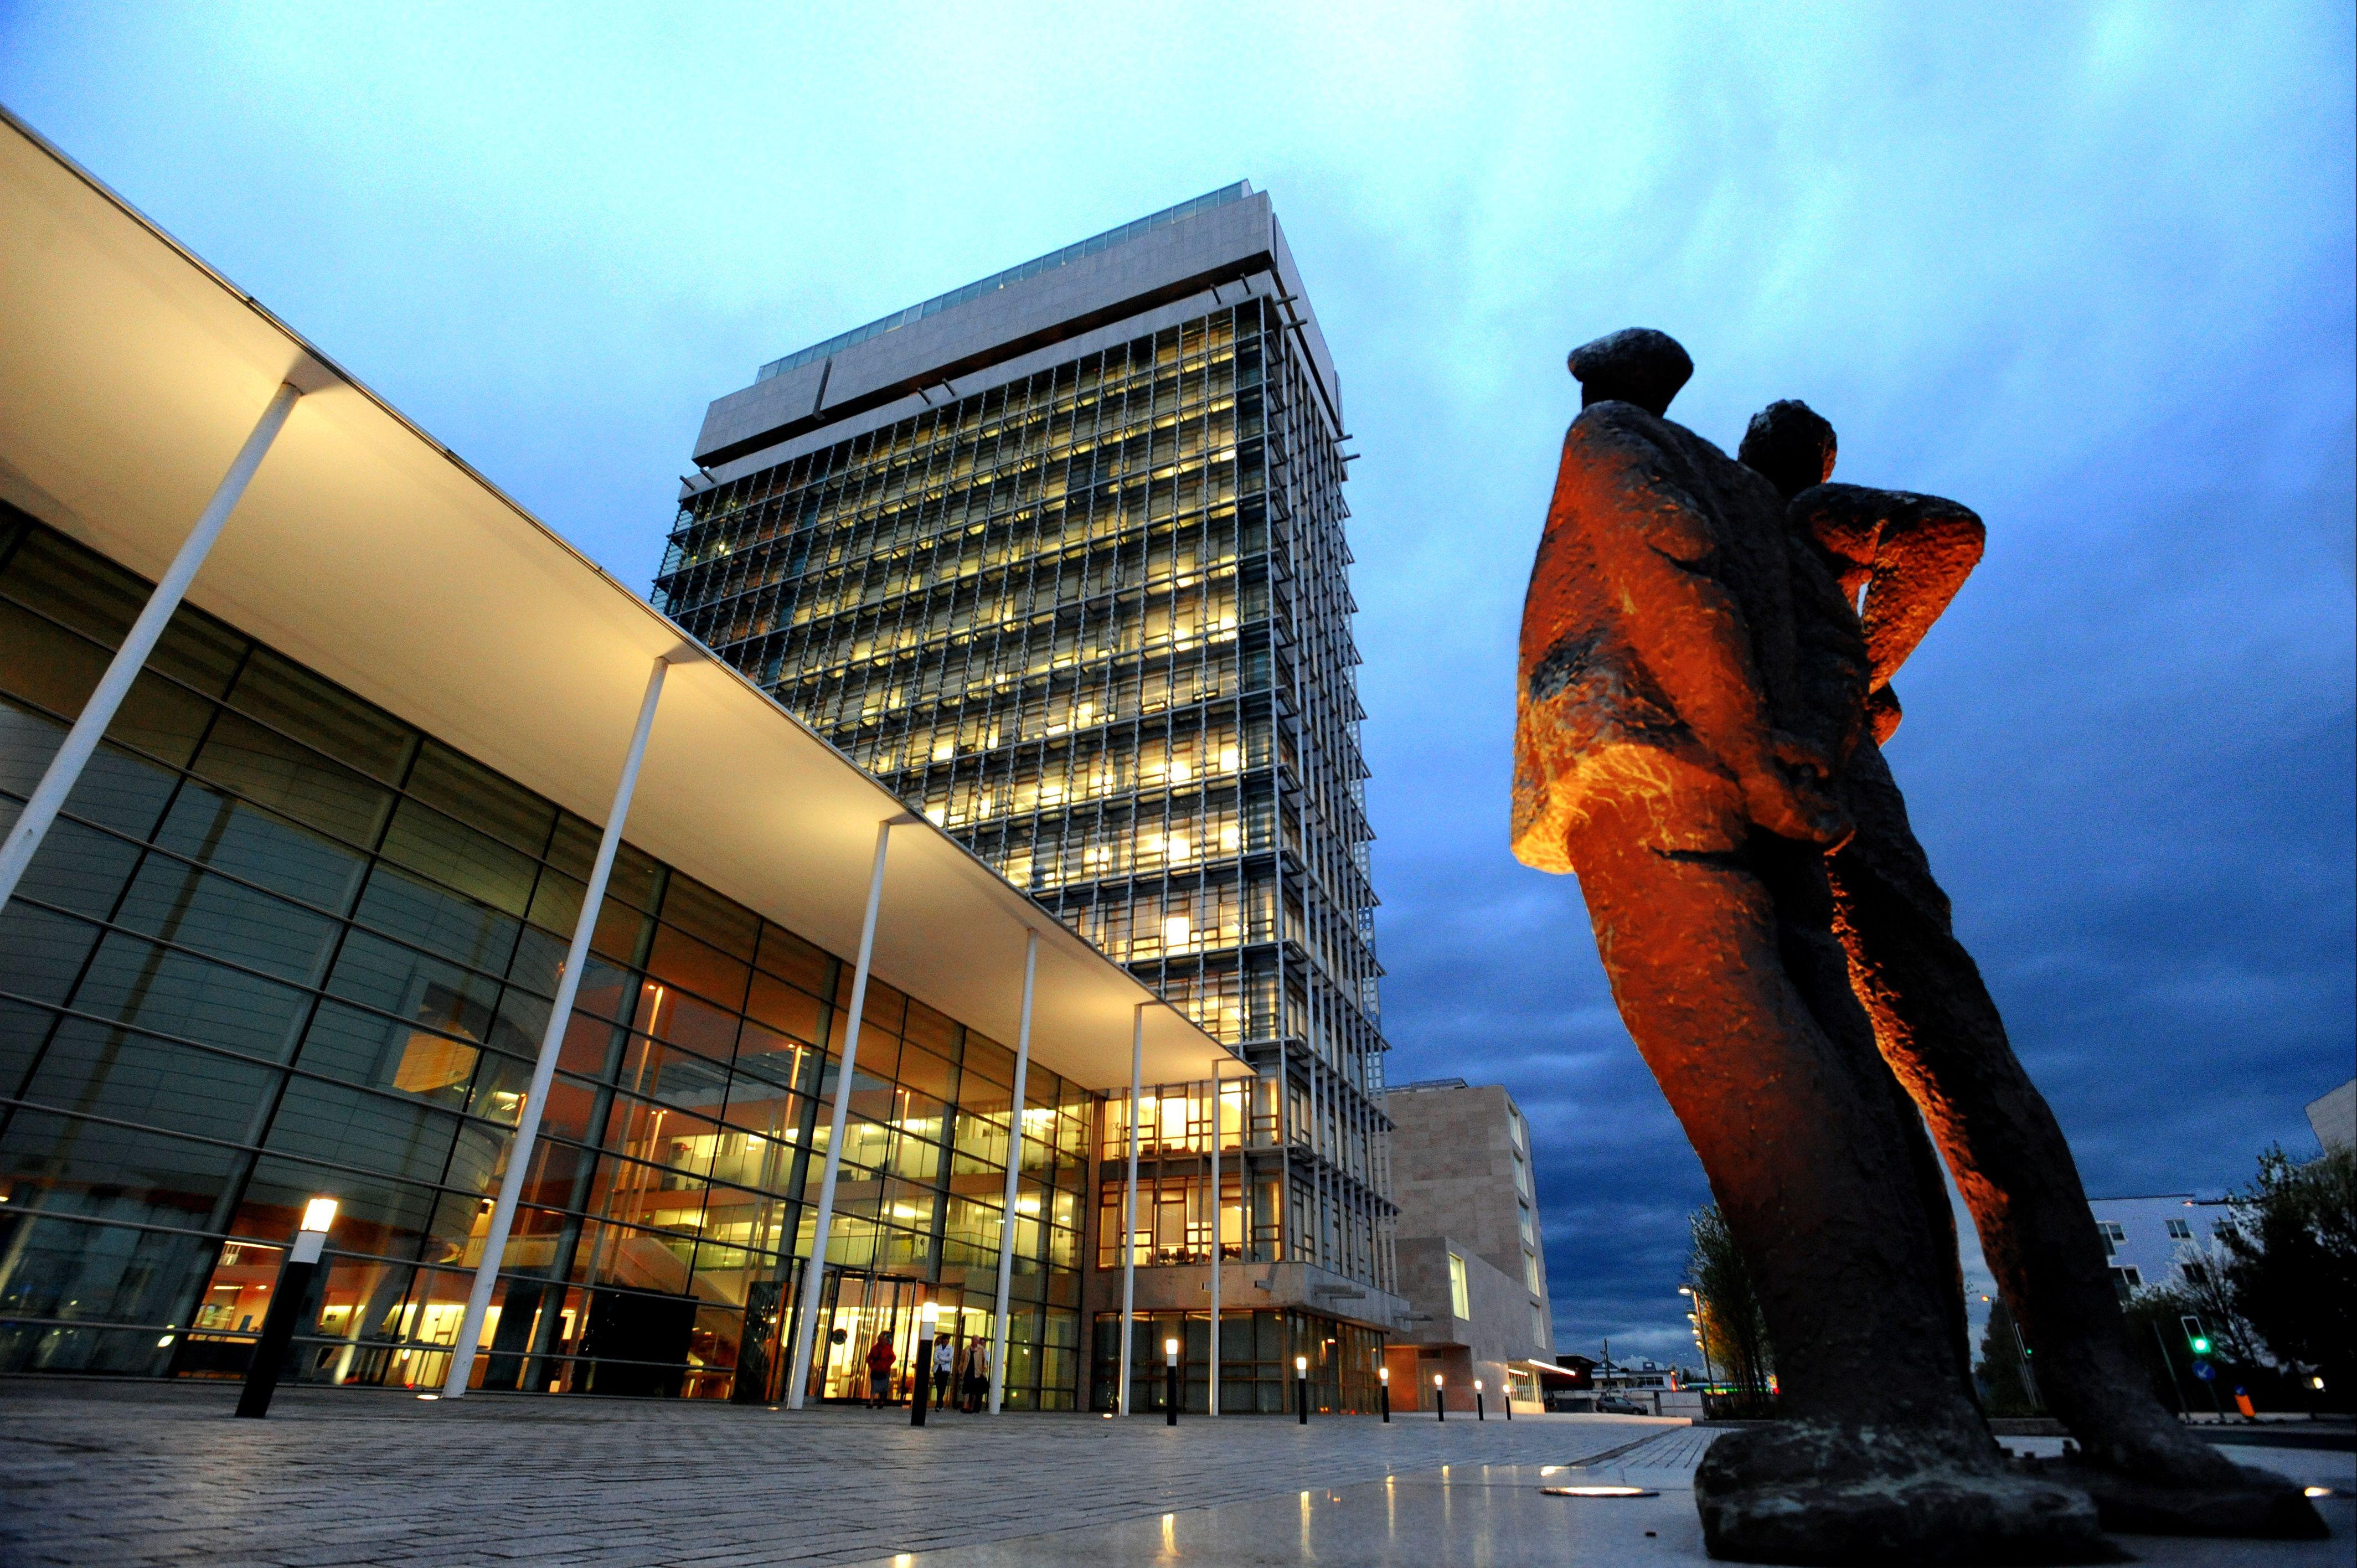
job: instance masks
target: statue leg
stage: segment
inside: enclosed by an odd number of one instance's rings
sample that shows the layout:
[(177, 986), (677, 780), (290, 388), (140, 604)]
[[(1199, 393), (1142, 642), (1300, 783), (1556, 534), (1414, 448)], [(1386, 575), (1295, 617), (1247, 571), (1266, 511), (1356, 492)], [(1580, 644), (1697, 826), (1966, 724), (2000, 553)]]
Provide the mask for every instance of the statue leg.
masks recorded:
[(2321, 1521), (2296, 1488), (2233, 1465), (2166, 1411), (2135, 1354), (2075, 1163), (2051, 1111), (2019, 1063), (1976, 966), (1952, 931), (1948, 904), (1908, 822), (1903, 800), (1878, 749), (1867, 743), (1850, 763), (1843, 793), (1858, 832), (1830, 861), (1838, 924), (1856, 990), (1872, 1018), (1878, 1046), (1927, 1121), (1977, 1225), (1986, 1262), (2036, 1356), (2038, 1388), (2104, 1477), (2087, 1482), (2114, 1528), (2233, 1534), (2321, 1534)]
[[(1954, 1351), (1952, 1253), (1943, 1267), (1900, 1100), (1846, 985), (1846, 962), (1832, 938), (1820, 856), (1765, 843), (1716, 854), (1651, 849), (1642, 807), (1597, 804), (1568, 843), (1622, 1019), (1691, 1139), (1757, 1286), (1772, 1342), (1787, 1421), (1726, 1435), (1709, 1452), (1695, 1481), (1706, 1541), (1714, 1555), (1781, 1563), (2106, 1561), (2092, 1505), (2073, 1488), (2009, 1472), (1980, 1418)], [(1830, 1033), (1811, 1004), (1830, 991), (1838, 1027)]]

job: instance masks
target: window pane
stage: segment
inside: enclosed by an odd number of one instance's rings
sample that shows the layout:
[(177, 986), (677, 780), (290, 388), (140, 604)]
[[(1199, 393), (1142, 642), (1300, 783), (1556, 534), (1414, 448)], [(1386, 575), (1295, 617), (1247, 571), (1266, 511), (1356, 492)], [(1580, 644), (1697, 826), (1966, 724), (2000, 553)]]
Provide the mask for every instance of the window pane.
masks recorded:
[(554, 805), (428, 737), (421, 742), (420, 751), (405, 786), (408, 792), (458, 821), (535, 858), (544, 852), (555, 819)]
[(154, 841), (162, 847), (292, 898), (338, 913), (347, 910), (367, 865), (364, 856), (328, 837), (192, 779), (181, 789)]
[(538, 864), (531, 857), (417, 802), (404, 800), (396, 810), (381, 851), (385, 857), (519, 918), (528, 910)]
[(306, 1012), (308, 997), (300, 991), (119, 933), (107, 935), (72, 1003), (77, 1009), (159, 1033), (198, 1039), (268, 1060), (285, 1060)]
[(78, 1019), (62, 1020), (24, 1097), (57, 1108), (235, 1143), (251, 1142), (281, 1075), (277, 1070)]
[(397, 782), (408, 757), (413, 731), (268, 650), (256, 648), (229, 699), (231, 705), (386, 783)]
[(217, 1222), (215, 1212), (244, 1156), (239, 1152), (148, 1131), (116, 1126), (27, 1108), (17, 1112), (0, 1138), (0, 1176), (9, 1181), (10, 1208), (69, 1213), (191, 1230), (211, 1229)]
[(163, 855), (149, 855), (123, 901), (116, 924), (295, 983), (314, 983), (338, 927), (328, 918)]
[(439, 1181), (447, 1165), (457, 1123), (455, 1118), (413, 1104), (307, 1079), (290, 1081), (268, 1136), (268, 1147), (283, 1155), (315, 1158), (419, 1182)]
[(353, 916), (357, 920), (474, 969), (499, 975), (508, 970), (521, 927), (519, 922), (495, 909), (441, 889), (390, 864), (379, 863)]
[(220, 715), (191, 770), (272, 810), (344, 842), (364, 847), (372, 846), (393, 798), (391, 792), (321, 755), (230, 712)]

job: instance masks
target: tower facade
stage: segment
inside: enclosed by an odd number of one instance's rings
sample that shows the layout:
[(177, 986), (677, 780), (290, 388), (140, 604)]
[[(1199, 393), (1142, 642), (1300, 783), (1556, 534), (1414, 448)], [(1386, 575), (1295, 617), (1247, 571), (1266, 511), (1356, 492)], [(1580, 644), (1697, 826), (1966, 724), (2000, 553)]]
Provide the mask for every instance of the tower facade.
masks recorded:
[[(1348, 567), (1341, 407), (1331, 361), (1267, 198), (1240, 182), (765, 364), (752, 385), (711, 405), (652, 598), (656, 604), (920, 811), (1239, 1053), (1229, 1082), (1147, 1086), (1140, 1099), (1138, 1211), (1123, 1236), (1128, 1111), (1116, 1098), (1100, 1119), (1094, 1224), (1097, 1403), (1112, 1387), (1122, 1247), (1135, 1250), (1138, 1311), (1184, 1326), (1194, 1403), (1209, 1393), (1207, 1268), (1216, 1245), (1223, 1261), (1222, 1408), (1277, 1408), (1296, 1355), (1309, 1355), (1318, 1402), (1339, 1409), (1371, 1405), (1382, 1332), (1394, 1315), (1377, 981)], [(1159, 1373), (1163, 1324), (1134, 1340)]]

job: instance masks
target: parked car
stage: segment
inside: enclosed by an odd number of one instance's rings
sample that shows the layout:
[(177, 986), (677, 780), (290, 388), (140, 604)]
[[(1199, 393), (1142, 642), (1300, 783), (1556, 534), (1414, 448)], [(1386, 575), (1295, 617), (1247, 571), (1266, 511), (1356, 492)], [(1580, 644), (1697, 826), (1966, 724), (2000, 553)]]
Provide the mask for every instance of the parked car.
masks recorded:
[(1598, 1412), (1631, 1415), (1650, 1415), (1653, 1412), (1647, 1406), (1622, 1395), (1608, 1394), (1597, 1398), (1595, 1408)]

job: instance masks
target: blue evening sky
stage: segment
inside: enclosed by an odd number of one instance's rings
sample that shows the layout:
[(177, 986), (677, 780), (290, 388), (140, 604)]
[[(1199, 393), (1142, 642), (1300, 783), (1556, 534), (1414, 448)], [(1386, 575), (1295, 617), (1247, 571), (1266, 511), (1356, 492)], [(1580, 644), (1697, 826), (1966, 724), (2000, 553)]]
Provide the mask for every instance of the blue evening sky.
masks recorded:
[(1900, 682), (1909, 716), (1891, 755), (1959, 919), (2097, 1195), (2216, 1189), (2244, 1179), (2266, 1143), (2313, 1152), (2300, 1106), (2352, 1074), (2352, 420), (2354, 408), (2352, 11), (2349, 5), (1478, 6), (927, 6), (0, 4), (0, 99), (629, 583), (651, 578), (703, 408), (779, 353), (1242, 176), (1272, 193), (1335, 353), (1359, 451), (1351, 489), (1392, 1079), (1450, 1073), (1506, 1083), (1534, 1120), (1561, 1347), (1677, 1355), (1685, 1214), (1707, 1197), (1698, 1167), (1614, 1015), (1574, 883), (1520, 868), (1503, 847), (1515, 621), (1574, 388), (1561, 363), (1572, 345), (1628, 324), (1671, 330), (1700, 367), (1673, 413), (1724, 446), (1772, 397), (1803, 396), (1840, 428), (1842, 478), (1956, 496), (1989, 521), (1988, 560)]

